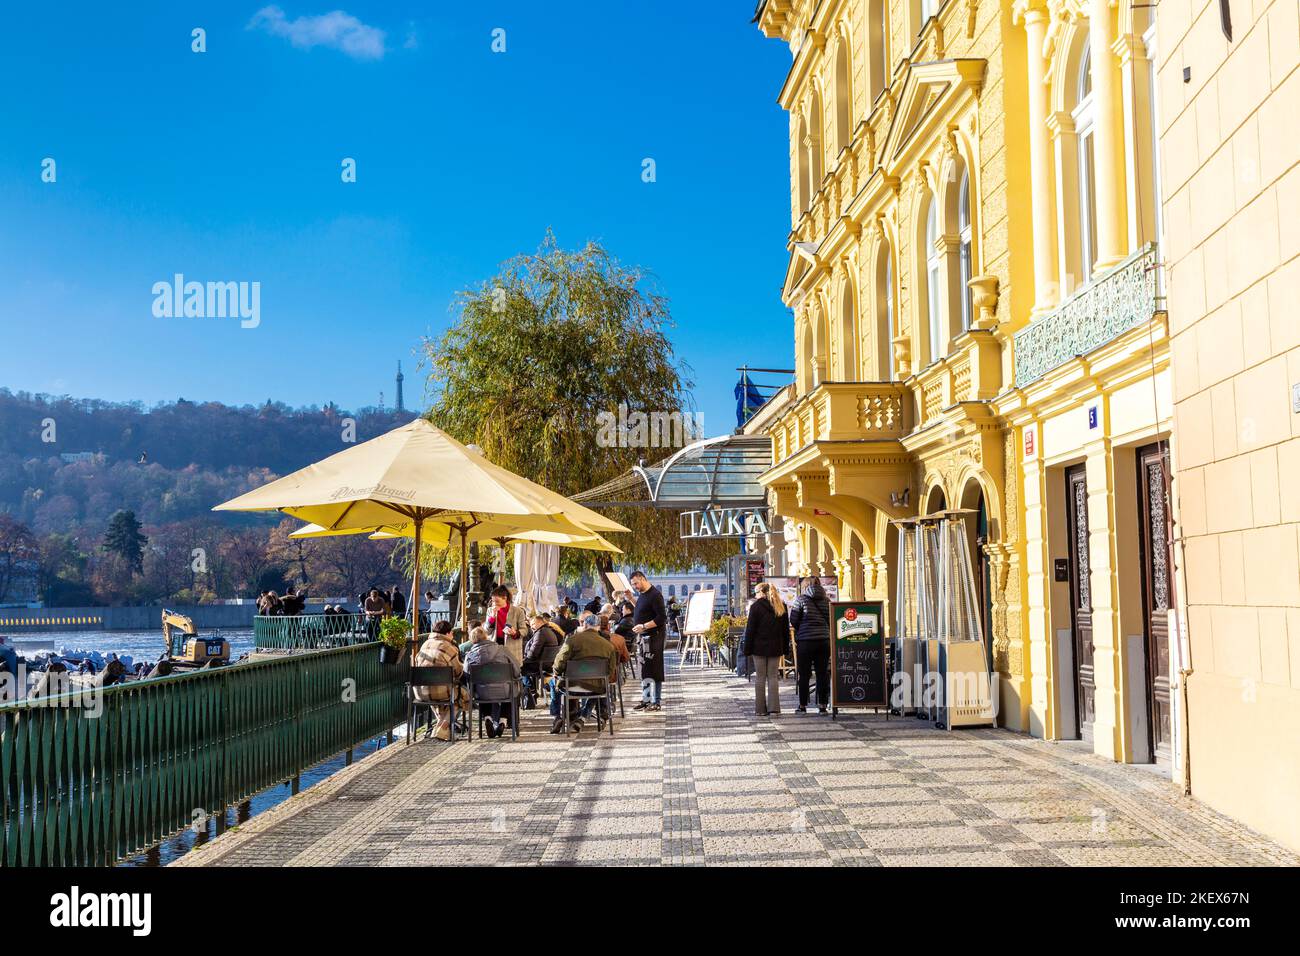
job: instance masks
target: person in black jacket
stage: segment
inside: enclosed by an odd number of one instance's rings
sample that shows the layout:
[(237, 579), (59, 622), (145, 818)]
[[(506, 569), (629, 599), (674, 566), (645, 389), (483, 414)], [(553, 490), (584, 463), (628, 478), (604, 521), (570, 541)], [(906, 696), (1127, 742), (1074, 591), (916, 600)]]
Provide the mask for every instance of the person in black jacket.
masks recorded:
[(666, 640), (666, 608), (662, 594), (658, 588), (650, 584), (644, 572), (636, 571), (630, 576), (630, 582), (639, 595), (633, 614), (633, 632), (637, 635), (642, 684), (642, 700), (633, 710), (638, 711), (657, 711), (661, 709), (662, 686), (665, 675), (663, 658)]
[(755, 698), (756, 714), (761, 717), (780, 713), (779, 682), (779, 665), (781, 657), (789, 653), (790, 639), (789, 619), (784, 603), (775, 587), (763, 581), (756, 587), (757, 599), (749, 610), (742, 646), (742, 653), (755, 663)]
[(815, 667), (818, 709), (820, 713), (827, 713), (829, 698), (830, 609), (828, 597), (818, 578), (806, 578), (803, 593), (795, 600), (789, 615), (797, 646), (799, 713), (806, 713), (809, 696), (810, 675)]

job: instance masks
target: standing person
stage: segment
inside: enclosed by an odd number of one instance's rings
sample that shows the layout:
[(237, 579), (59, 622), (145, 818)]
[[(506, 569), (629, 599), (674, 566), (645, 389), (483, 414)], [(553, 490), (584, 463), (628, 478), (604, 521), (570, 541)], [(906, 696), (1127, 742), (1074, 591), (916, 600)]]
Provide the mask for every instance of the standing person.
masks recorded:
[(389, 601), (392, 615), (400, 618), (405, 616), (408, 608), (407, 601), (403, 592), (399, 586), (394, 586), (389, 595)]
[(799, 705), (796, 712), (807, 713), (810, 677), (815, 667), (818, 711), (823, 714), (828, 713), (829, 693), (829, 657), (830, 649), (829, 632), (830, 612), (828, 598), (818, 577), (806, 578), (803, 592), (795, 601), (789, 615), (790, 626), (794, 629), (797, 646)]
[(781, 656), (788, 654), (791, 639), (789, 617), (784, 604), (776, 588), (765, 582), (756, 587), (757, 599), (750, 608), (742, 644), (742, 653), (755, 664), (755, 696), (756, 714), (761, 717), (780, 713), (779, 682), (779, 665)]
[(633, 573), (630, 579), (632, 585), (639, 595), (633, 613), (633, 631), (638, 637), (638, 656), (641, 663), (642, 687), (642, 701), (633, 709), (638, 711), (651, 710), (658, 712), (661, 708), (662, 683), (665, 678), (664, 661), (664, 651), (666, 640), (666, 610), (662, 593), (649, 582), (644, 572), (638, 570)]
[[(520, 676), (519, 665), (503, 646), (496, 644), (482, 627), (475, 627), (470, 634), (471, 647), (464, 661), (464, 673), (472, 680), (475, 671), (485, 665), (495, 663), (505, 663), (509, 665), (512, 680), (518, 680)], [(490, 703), (486, 705), (488, 715), (484, 721), (488, 738), (500, 737), (509, 726), (512, 714), (508, 704)], [(510, 693), (511, 684), (486, 683), (482, 685), (483, 692), (490, 697), (499, 697)]]
[(387, 610), (387, 603), (377, 588), (372, 588), (364, 600), (363, 607), (369, 636), (375, 640), (379, 632), (380, 623)]
[(527, 635), (527, 615), (522, 608), (512, 604), (511, 594), (508, 588), (501, 584), (491, 589), (492, 606), (488, 609), (487, 620), (487, 629), (494, 637), (497, 643), (505, 647), (518, 665), (522, 665), (524, 641)]
[[(464, 692), (459, 682), (464, 670), (458, 648), (450, 639), (451, 624), (444, 621), (435, 625), (434, 631), (424, 642), (416, 656), (415, 666), (449, 666), (456, 681), (457, 704), (460, 708)], [(438, 740), (451, 740), (450, 709), (450, 690), (446, 686), (413, 688), (417, 700), (439, 702), (435, 708), (437, 717), (434, 735)]]
[(7, 644), (5, 636), (0, 636), (0, 702), (15, 701), (21, 698), (26, 688), (20, 688), (18, 682), (19, 672), (17, 652)]

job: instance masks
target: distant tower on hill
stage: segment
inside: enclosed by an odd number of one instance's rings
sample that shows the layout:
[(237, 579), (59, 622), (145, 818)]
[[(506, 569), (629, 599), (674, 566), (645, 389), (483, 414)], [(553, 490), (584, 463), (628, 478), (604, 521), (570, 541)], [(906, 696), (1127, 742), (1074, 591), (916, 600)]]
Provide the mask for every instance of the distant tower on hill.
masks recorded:
[(404, 412), (403, 385), (404, 377), (401, 368), (401, 364), (399, 359), (398, 364), (396, 378), (396, 412)]

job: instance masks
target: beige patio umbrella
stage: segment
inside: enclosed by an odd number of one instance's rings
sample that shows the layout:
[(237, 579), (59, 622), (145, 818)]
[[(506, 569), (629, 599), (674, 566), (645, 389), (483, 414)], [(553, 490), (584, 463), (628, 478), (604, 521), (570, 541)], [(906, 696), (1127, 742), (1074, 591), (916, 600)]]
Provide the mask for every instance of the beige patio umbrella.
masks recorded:
[[(560, 547), (620, 554), (624, 552), (599, 534), (576, 535), (550, 531), (525, 531), (513, 532), (495, 521), (477, 525), (466, 534), (467, 540), (471, 542), (493, 541), (503, 552), (509, 544), (526, 543), (554, 544)], [(367, 533), (371, 539), (414, 538), (414, 525), (391, 525), (370, 529), (331, 530), (315, 524), (309, 524), (289, 534), (291, 538), (309, 538), (361, 533)], [(423, 543), (438, 546), (447, 546), (454, 534), (446, 525), (438, 525), (426, 532)], [(446, 540), (441, 540), (439, 534), (446, 530)]]
[[(488, 521), (516, 531), (548, 531), (587, 537), (597, 530), (628, 531), (625, 527), (493, 463), (421, 418), (378, 437), (346, 450), (215, 507), (213, 510), (282, 512), (331, 532), (361, 533), (386, 526), (411, 526), (417, 555), (425, 533), (460, 532), (462, 581), (466, 581), (468, 532)], [(414, 562), (412, 616), (418, 630), (419, 564)], [(461, 619), (464, 620), (466, 587), (461, 587)]]

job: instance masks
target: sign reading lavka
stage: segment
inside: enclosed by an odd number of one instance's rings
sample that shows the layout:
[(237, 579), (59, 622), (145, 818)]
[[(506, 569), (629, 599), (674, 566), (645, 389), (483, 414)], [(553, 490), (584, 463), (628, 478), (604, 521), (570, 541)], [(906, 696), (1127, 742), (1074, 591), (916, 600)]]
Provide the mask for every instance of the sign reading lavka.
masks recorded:
[(711, 507), (702, 510), (682, 512), (679, 517), (680, 539), (722, 538), (769, 533), (767, 507), (743, 507), (725, 508)]

